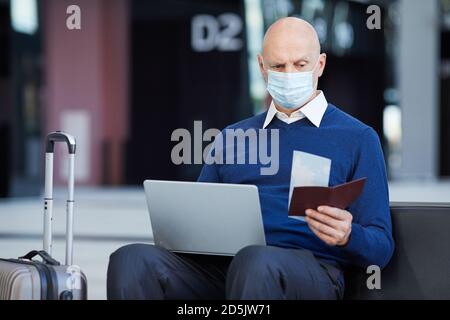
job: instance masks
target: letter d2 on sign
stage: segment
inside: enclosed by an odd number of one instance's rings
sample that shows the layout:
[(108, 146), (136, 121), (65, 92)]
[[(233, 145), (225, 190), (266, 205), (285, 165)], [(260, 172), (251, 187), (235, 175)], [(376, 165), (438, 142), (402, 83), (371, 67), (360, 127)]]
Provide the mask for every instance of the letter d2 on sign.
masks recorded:
[(216, 49), (219, 51), (238, 51), (242, 49), (243, 45), (243, 40), (238, 36), (242, 33), (243, 27), (242, 19), (239, 15), (232, 13), (225, 13), (218, 16), (217, 18), (211, 15), (204, 14), (196, 15), (192, 18), (191, 25), (191, 43), (192, 49), (196, 52), (209, 52)]

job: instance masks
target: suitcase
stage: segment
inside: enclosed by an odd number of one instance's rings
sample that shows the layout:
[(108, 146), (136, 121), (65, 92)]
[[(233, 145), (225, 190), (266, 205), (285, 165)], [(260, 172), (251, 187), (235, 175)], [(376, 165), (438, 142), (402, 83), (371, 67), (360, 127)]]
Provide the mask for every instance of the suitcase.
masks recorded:
[[(0, 300), (87, 300), (87, 278), (78, 266), (72, 264), (73, 252), (73, 217), (74, 195), (74, 162), (76, 147), (75, 139), (70, 135), (60, 131), (49, 133), (46, 139), (45, 170), (44, 224), (43, 250), (34, 250), (23, 256), (16, 259), (0, 259)], [(52, 250), (52, 243), (53, 165), (54, 146), (55, 142), (65, 142), (68, 148), (69, 156), (68, 198), (66, 206), (66, 246), (65, 251), (66, 255), (64, 266), (51, 256)], [(38, 256), (41, 260), (35, 260)]]

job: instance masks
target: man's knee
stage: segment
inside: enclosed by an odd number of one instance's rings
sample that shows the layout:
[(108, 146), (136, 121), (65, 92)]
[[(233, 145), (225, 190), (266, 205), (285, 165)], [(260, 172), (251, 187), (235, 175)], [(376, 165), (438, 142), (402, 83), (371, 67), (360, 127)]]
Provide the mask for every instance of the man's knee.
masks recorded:
[(236, 255), (232, 261), (231, 266), (231, 270), (235, 269), (241, 272), (249, 272), (255, 274), (260, 274), (269, 271), (278, 264), (278, 259), (275, 258), (276, 253), (276, 248), (268, 246), (264, 246), (252, 245), (253, 246), (248, 246), (240, 250)]
[(111, 254), (108, 267), (107, 276), (107, 286), (108, 298), (115, 299), (124, 299), (132, 297), (136, 298), (141, 296), (139, 292), (144, 290), (142, 282), (151, 282), (153, 272), (156, 268), (164, 254), (163, 249), (151, 245), (143, 244), (132, 244), (121, 247)]
[(228, 299), (254, 299), (278, 297), (281, 296), (284, 289), (284, 283), (276, 248), (267, 246), (248, 246), (238, 252), (232, 261), (228, 270), (226, 284), (226, 294)]
[(110, 256), (110, 263), (114, 263), (129, 262), (134, 261), (137, 259), (141, 259), (145, 256), (152, 253), (152, 251), (157, 251), (155, 246), (144, 244), (131, 244), (121, 247), (114, 252)]
[(251, 245), (243, 248), (236, 254), (235, 259), (244, 261), (249, 262), (268, 262), (273, 261), (273, 255), (275, 255), (278, 249), (274, 247), (268, 246), (255, 245)]
[(156, 269), (160, 263), (164, 261), (164, 257), (168, 254), (165, 250), (156, 246), (147, 244), (130, 244), (120, 248), (110, 255), (109, 265), (108, 269), (114, 272), (116, 270), (121, 273), (124, 274), (131, 272), (138, 274), (146, 269)]

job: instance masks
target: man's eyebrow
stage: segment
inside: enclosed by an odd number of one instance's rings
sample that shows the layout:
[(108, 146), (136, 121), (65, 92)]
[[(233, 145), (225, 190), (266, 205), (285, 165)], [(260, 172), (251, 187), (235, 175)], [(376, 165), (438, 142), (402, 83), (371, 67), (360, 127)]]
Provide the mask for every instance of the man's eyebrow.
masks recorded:
[(296, 62), (303, 62), (301, 61), (309, 62), (311, 60), (308, 56), (304, 56), (296, 60)]

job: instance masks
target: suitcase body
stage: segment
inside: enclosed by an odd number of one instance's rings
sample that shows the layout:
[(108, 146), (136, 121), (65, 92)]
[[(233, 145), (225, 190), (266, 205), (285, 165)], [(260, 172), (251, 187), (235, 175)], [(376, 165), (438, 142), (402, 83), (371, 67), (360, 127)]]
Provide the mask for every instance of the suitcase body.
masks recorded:
[(16, 259), (0, 259), (0, 300), (87, 300), (87, 280), (85, 275), (76, 267), (60, 266), (54, 266), (38, 261), (27, 261)]
[[(59, 131), (48, 134), (46, 144), (45, 179), (44, 218), (44, 228), (43, 250), (34, 250), (17, 259), (0, 259), (0, 300), (87, 300), (87, 278), (78, 266), (72, 264), (73, 248), (73, 223), (74, 159), (76, 147), (75, 140), (72, 136)], [(64, 142), (68, 145), (69, 161), (68, 198), (66, 208), (66, 257), (64, 265), (51, 257), (52, 247), (52, 231), (53, 177), (53, 154), (55, 142)]]

